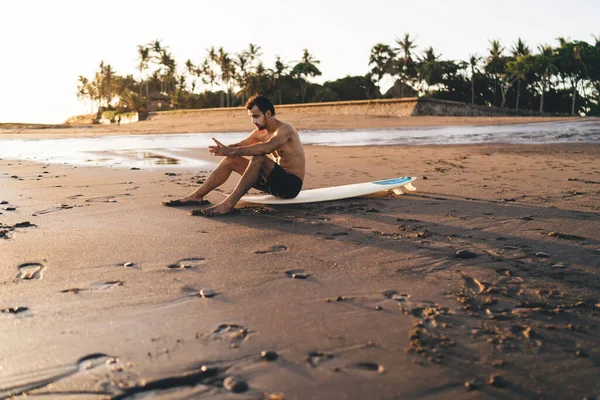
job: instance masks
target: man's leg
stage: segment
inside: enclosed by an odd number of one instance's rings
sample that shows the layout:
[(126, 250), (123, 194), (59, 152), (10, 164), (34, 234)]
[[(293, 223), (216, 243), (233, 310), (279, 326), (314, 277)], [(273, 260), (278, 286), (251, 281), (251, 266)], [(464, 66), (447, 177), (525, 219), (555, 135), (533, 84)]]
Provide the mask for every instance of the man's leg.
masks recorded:
[(212, 190), (226, 182), (233, 171), (243, 175), (249, 164), (249, 160), (243, 157), (236, 156), (234, 157), (224, 157), (216, 168), (211, 173), (200, 187), (192, 193), (180, 199), (181, 202), (192, 201), (202, 201), (204, 197)]
[(269, 158), (263, 155), (264, 156), (253, 156), (234, 191), (222, 202), (212, 207), (206, 209), (202, 211), (202, 214), (210, 216), (227, 213), (231, 210), (244, 194), (248, 192), (258, 180), (262, 172), (267, 178), (272, 171), (275, 165), (275, 162)]

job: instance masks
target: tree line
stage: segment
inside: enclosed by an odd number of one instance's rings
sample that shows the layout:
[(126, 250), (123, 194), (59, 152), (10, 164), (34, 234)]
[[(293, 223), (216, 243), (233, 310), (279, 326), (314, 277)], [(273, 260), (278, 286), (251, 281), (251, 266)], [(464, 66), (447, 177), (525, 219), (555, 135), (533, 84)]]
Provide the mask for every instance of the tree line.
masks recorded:
[[(258, 93), (265, 94), (279, 104), (425, 96), (474, 104), (543, 112), (577, 115), (600, 115), (600, 36), (593, 36), (594, 43), (558, 38), (555, 46), (544, 44), (532, 49), (520, 38), (512, 45), (504, 46), (497, 40), (490, 40), (486, 54), (471, 54), (468, 60), (447, 60), (430, 46), (418, 53), (416, 38), (407, 33), (392, 44), (377, 43), (371, 49), (368, 61), (368, 73), (363, 76), (349, 76), (319, 84), (312, 81), (322, 73), (317, 66), (321, 63), (307, 49), (303, 50), (300, 60), (292, 63), (284, 63), (279, 55), (272, 66), (267, 66), (261, 61), (262, 51), (261, 47), (251, 43), (239, 53), (231, 53), (222, 48), (210, 47), (199, 64), (189, 59), (179, 66), (168, 47), (158, 40), (137, 47), (137, 69), (134, 74), (120, 75), (110, 65), (102, 61), (93, 77), (78, 76), (77, 97), (88, 102), (94, 111), (95, 107), (121, 111), (138, 111), (143, 115), (154, 106), (160, 109), (186, 109), (241, 106), (249, 96)], [(380, 87), (385, 81), (393, 85), (384, 93)]]

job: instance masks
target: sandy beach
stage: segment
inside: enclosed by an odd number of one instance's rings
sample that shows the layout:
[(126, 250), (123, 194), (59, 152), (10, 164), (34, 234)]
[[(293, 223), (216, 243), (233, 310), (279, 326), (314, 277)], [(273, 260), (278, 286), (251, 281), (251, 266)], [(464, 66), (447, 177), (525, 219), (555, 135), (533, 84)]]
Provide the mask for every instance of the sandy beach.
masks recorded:
[[(417, 191), (399, 197), (388, 193), (325, 203), (272, 207), (238, 203), (239, 214), (216, 218), (190, 216), (193, 207), (167, 208), (160, 203), (190, 193), (211, 170), (177, 168), (100, 168), (0, 159), (0, 367), (0, 398), (114, 399), (137, 398), (190, 399), (580, 399), (600, 395), (600, 152), (598, 143), (530, 145), (487, 144), (475, 145), (334, 147), (306, 146), (307, 166), (306, 189), (370, 181), (398, 176), (415, 176)], [(1, 130), (0, 137), (50, 138), (155, 133), (248, 131), (250, 125), (243, 112), (238, 120), (208, 121), (166, 119), (121, 126), (21, 130), (14, 127)], [(548, 122), (561, 119), (436, 117), (386, 118), (351, 116), (325, 116), (290, 121), (300, 130)], [(216, 204), (238, 182), (234, 177), (207, 199)]]

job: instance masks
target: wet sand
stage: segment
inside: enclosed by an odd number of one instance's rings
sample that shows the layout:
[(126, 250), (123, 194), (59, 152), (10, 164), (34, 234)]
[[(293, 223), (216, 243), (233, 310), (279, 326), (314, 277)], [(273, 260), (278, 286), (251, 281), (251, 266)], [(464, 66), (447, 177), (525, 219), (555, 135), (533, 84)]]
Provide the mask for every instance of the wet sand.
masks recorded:
[[(171, 399), (449, 399), (579, 399), (600, 394), (600, 341), (597, 334), (600, 320), (600, 145), (479, 145), (447, 146), (307, 148), (308, 172), (305, 189), (410, 175), (417, 176), (417, 192), (398, 197), (387, 194), (304, 206), (262, 207), (239, 203), (240, 215), (209, 219), (188, 215), (194, 207), (166, 208), (160, 202), (188, 194), (209, 171), (170, 169), (125, 169), (78, 167), (0, 160), (0, 225), (0, 398), (23, 394), (36, 398), (141, 398), (145, 393)], [(235, 178), (222, 187), (224, 194), (234, 188)], [(215, 191), (207, 199), (217, 203), (223, 195)]]

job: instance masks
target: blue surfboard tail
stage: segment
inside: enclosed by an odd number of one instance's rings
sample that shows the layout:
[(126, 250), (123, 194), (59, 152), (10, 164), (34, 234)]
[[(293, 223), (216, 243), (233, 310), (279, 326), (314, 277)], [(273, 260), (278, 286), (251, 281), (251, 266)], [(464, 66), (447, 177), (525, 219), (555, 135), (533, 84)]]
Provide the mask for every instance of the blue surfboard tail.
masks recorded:
[(388, 179), (384, 180), (374, 181), (371, 183), (382, 185), (399, 184), (411, 181), (411, 177), (401, 177), (399, 178)]

